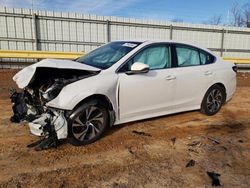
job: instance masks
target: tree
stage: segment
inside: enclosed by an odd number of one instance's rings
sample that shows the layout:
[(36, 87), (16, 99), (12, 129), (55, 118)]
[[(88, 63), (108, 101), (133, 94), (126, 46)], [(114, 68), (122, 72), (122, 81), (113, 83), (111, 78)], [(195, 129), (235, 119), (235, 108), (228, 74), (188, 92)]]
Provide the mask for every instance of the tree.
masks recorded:
[(232, 17), (232, 21), (231, 25), (234, 26), (239, 27), (243, 26), (242, 12), (241, 8), (237, 2), (236, 2), (231, 9), (231, 13), (233, 18)]
[(204, 22), (204, 24), (218, 25), (222, 24), (222, 15), (214, 15), (214, 16), (209, 19), (209, 20)]
[(250, 3), (248, 3), (244, 5), (243, 12), (243, 22), (246, 27), (250, 28)]
[(233, 16), (231, 25), (233, 26), (242, 27), (246, 27), (250, 28), (250, 3), (247, 3), (242, 6), (238, 6), (240, 5), (237, 3), (235, 3), (232, 8), (231, 10), (232, 18)]

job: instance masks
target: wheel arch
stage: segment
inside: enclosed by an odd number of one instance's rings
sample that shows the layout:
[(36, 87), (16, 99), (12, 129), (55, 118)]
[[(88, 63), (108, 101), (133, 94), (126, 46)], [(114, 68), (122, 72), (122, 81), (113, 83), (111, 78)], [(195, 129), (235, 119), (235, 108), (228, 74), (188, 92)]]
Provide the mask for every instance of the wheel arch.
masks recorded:
[(85, 103), (91, 101), (95, 101), (100, 102), (107, 107), (109, 114), (109, 118), (110, 126), (112, 126), (114, 124), (115, 120), (116, 116), (115, 118), (115, 113), (113, 105), (111, 101), (106, 95), (100, 94), (94, 94), (92, 95), (91, 95), (83, 99), (77, 104), (75, 106), (72, 111), (76, 110), (78, 108), (84, 104)]

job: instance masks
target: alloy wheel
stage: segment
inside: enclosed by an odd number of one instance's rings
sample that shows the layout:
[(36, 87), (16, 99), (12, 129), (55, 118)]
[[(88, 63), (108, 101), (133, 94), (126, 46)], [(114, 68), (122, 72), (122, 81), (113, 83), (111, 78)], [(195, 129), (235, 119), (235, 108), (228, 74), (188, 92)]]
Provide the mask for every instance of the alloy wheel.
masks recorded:
[(75, 118), (72, 124), (72, 131), (73, 135), (77, 140), (81, 141), (85, 141), (93, 139), (98, 133), (100, 133), (102, 127), (104, 123), (104, 115), (101, 109), (95, 106), (90, 106), (87, 108)]
[(219, 110), (222, 104), (223, 100), (223, 96), (220, 90), (218, 89), (214, 89), (208, 94), (207, 101), (207, 108), (211, 113), (215, 112)]

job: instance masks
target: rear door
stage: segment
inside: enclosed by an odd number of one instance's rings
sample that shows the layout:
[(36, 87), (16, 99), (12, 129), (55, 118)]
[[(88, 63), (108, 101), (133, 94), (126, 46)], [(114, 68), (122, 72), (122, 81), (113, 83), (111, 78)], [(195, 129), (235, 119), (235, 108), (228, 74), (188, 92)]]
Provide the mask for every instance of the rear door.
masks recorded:
[(214, 73), (212, 69), (212, 64), (211, 64), (213, 60), (211, 56), (205, 52), (197, 48), (191, 46), (178, 44), (172, 46), (175, 48), (176, 62), (175, 74), (176, 76), (176, 87), (175, 104), (174, 109), (182, 109), (184, 110), (189, 109), (198, 108), (205, 93), (209, 85), (211, 84), (214, 77)]

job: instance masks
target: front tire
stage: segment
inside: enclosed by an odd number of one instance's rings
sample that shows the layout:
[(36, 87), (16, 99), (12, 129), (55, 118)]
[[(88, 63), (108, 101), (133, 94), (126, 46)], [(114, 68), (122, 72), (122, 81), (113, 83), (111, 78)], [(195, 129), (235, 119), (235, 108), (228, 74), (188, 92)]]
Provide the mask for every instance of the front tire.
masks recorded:
[(204, 97), (201, 106), (201, 112), (209, 116), (216, 114), (221, 108), (225, 100), (226, 96), (225, 90), (220, 86), (218, 85), (213, 85), (213, 86), (209, 88)]
[(68, 142), (73, 145), (75, 146), (79, 146), (89, 144), (94, 142), (100, 138), (102, 136), (106, 129), (109, 122), (109, 117), (107, 108), (100, 102), (96, 100), (92, 100), (92, 101), (87, 102), (73, 110), (73, 111), (69, 117), (68, 126)]

